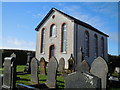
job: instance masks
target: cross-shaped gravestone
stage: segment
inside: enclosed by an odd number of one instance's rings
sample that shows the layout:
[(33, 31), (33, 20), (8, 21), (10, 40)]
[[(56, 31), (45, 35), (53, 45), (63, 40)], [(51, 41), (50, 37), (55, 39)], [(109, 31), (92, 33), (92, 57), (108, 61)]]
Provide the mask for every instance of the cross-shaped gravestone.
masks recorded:
[(107, 64), (103, 58), (102, 57), (98, 57), (98, 58), (94, 60), (91, 66), (91, 68), (90, 72), (94, 75), (100, 78), (101, 78), (102, 88), (106, 88), (106, 82), (107, 78), (108, 68)]
[(39, 83), (38, 74), (38, 65), (37, 60), (34, 56), (31, 61), (31, 83), (34, 84), (38, 84)]
[(46, 63), (44, 58), (41, 58), (40, 61), (40, 74), (42, 75), (46, 75)]
[(58, 71), (62, 73), (63, 73), (64, 70), (65, 62), (64, 58), (62, 58), (59, 60), (59, 64)]
[(31, 52), (28, 52), (27, 55), (27, 61), (26, 66), (24, 70), (24, 72), (30, 73), (31, 69), (30, 67), (31, 59), (32, 55)]
[(58, 63), (55, 57), (51, 57), (53, 58), (50, 58), (50, 60), (48, 64), (48, 69), (47, 80), (45, 84), (50, 88), (55, 88), (56, 86), (56, 77), (58, 65)]

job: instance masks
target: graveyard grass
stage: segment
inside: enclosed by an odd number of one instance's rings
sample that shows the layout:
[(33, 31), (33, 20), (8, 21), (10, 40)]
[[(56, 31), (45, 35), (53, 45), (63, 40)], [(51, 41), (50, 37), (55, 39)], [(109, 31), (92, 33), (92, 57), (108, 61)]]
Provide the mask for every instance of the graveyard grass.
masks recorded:
[[(30, 80), (31, 75), (30, 74), (27, 74), (23, 75), (18, 75), (16, 76), (20, 79), (18, 81), (17, 79), (16, 85), (20, 84), (21, 83), (27, 85), (31, 85)], [(64, 88), (64, 78), (61, 76), (57, 75), (57, 81), (56, 79), (57, 83), (58, 88)], [(45, 83), (46, 81), (47, 76), (45, 75), (40, 75), (39, 73), (38, 77), (39, 75), (39, 83)], [(25, 67), (24, 65), (18, 65), (17, 68), (17, 72), (23, 72)], [(40, 70), (39, 68), (38, 71)], [(58, 72), (58, 74), (59, 74), (59, 73)]]
[[(21, 83), (27, 85), (31, 85), (30, 81), (29, 83), (31, 75), (30, 74), (27, 74), (23, 75), (18, 75), (16, 76), (20, 78), (20, 80), (17, 80), (16, 85)], [(61, 76), (57, 75), (57, 84), (58, 88), (64, 88), (64, 78)], [(39, 83), (45, 83), (47, 76), (45, 75), (40, 75), (39, 73), (39, 80), (40, 78)], [(23, 72), (25, 67), (24, 65), (18, 65), (17, 68), (17, 72)], [(120, 88), (110, 88), (107, 90), (120, 90)], [(39, 68), (38, 72), (40, 70)], [(1, 68), (1, 70), (2, 70), (2, 69)], [(115, 73), (115, 75), (116, 75), (116, 74)]]

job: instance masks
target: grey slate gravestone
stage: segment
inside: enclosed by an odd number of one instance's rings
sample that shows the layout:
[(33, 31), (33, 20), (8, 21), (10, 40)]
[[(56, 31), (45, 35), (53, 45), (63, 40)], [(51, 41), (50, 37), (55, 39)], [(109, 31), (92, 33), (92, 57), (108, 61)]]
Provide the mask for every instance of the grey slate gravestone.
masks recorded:
[[(4, 67), (3, 76), (4, 74), (3, 79), (3, 84), (2, 88), (9, 89), (11, 89), (15, 87), (15, 80), (13, 80), (17, 78), (12, 76), (14, 76), (14, 58), (12, 57), (6, 57), (4, 60)], [(12, 63), (12, 61), (13, 61), (13, 62)]]
[(106, 88), (106, 80), (107, 82), (106, 78), (107, 79), (108, 68), (107, 64), (103, 58), (102, 57), (98, 57), (98, 58), (94, 60), (91, 66), (91, 68), (90, 72), (94, 75), (100, 78), (101, 78), (102, 88)]
[(38, 74), (38, 65), (37, 60), (34, 56), (31, 61), (31, 83), (34, 84), (38, 84), (39, 83)]
[(59, 60), (59, 64), (58, 71), (63, 73), (65, 64), (65, 62), (64, 58), (62, 58)]
[(80, 90), (88, 89), (89, 88), (93, 88), (97, 90), (100, 89), (100, 78), (97, 77), (88, 73), (87, 73), (76, 72), (72, 73), (65, 77), (65, 88), (80, 88)]
[(46, 75), (46, 63), (44, 58), (41, 58), (40, 61), (40, 74), (42, 75)]
[(57, 71), (58, 63), (55, 57), (52, 57), (49, 62), (48, 65), (48, 69), (47, 80), (45, 84), (50, 88), (55, 88), (56, 86), (56, 75)]

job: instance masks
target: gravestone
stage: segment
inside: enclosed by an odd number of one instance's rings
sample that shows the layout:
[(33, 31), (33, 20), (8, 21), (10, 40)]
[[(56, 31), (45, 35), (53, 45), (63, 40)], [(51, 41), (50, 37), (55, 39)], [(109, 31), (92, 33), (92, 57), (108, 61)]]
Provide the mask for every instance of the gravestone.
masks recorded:
[(0, 76), (0, 90), (2, 89), (2, 80), (3, 76), (1, 74)]
[(8, 57), (4, 58), (4, 65), (3, 78), (3, 84), (2, 88), (6, 89), (10, 89), (15, 88), (16, 82), (16, 76), (15, 71), (16, 73), (16, 69), (15, 66), (16, 68), (15, 63), (15, 57)]
[(91, 66), (91, 68), (90, 72), (94, 75), (100, 78), (101, 78), (102, 88), (106, 88), (107, 77), (108, 69), (107, 63), (105, 61), (102, 57), (98, 57), (98, 58), (94, 60)]
[(48, 69), (47, 80), (45, 84), (50, 88), (55, 88), (56, 86), (56, 77), (58, 65), (58, 63), (55, 57), (51, 57), (53, 58), (50, 58), (50, 60), (48, 64)]
[(39, 83), (38, 74), (38, 65), (37, 60), (34, 56), (31, 61), (31, 83), (34, 84), (38, 84)]
[[(77, 56), (78, 56), (77, 60), (77, 64), (81, 65), (80, 64), (83, 60), (82, 48), (80, 48), (80, 52), (78, 52)], [(77, 66), (78, 66), (79, 65), (77, 65)]]
[(62, 58), (59, 60), (59, 64), (58, 71), (62, 73), (64, 72), (65, 61), (64, 58)]
[(25, 66), (24, 72), (30, 73), (31, 69), (30, 66), (32, 54), (29, 52), (27, 54), (27, 59), (26, 68)]
[(89, 72), (90, 68), (90, 67), (86, 61), (87, 60), (83, 60), (81, 63), (77, 64), (78, 66), (77, 67), (77, 71), (82, 72)]
[(40, 74), (42, 75), (46, 75), (46, 63), (44, 58), (41, 58), (40, 61)]
[(97, 77), (89, 73), (74, 72), (70, 74), (67, 74), (69, 75), (65, 77), (65, 88), (79, 88), (80, 90), (84, 90), (89, 88), (93, 89), (93, 88), (97, 90), (100, 90), (100, 85), (101, 87), (100, 82), (100, 78)]
[(68, 69), (72, 72), (74, 72), (75, 68), (74, 59), (72, 55), (72, 53), (68, 61)]

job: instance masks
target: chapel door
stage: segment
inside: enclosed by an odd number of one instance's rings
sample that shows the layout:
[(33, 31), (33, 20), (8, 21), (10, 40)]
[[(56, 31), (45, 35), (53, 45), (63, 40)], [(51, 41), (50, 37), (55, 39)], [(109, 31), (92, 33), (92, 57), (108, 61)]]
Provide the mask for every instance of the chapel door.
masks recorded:
[(50, 48), (50, 54), (49, 58), (52, 58), (50, 57), (54, 56), (54, 52), (55, 48), (54, 45), (51, 45)]

